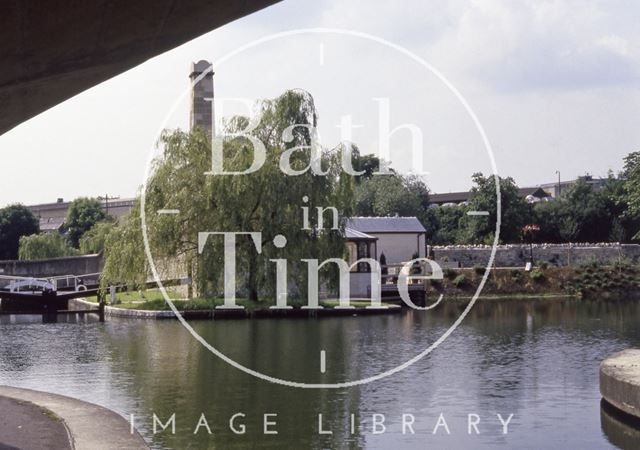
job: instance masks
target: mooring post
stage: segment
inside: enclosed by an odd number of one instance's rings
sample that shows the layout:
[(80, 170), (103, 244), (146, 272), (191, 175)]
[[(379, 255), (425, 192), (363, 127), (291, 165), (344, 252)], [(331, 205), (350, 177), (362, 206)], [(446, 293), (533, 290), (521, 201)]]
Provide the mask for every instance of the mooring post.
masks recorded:
[(99, 290), (98, 293), (99, 318), (100, 323), (105, 321), (105, 296), (103, 291)]

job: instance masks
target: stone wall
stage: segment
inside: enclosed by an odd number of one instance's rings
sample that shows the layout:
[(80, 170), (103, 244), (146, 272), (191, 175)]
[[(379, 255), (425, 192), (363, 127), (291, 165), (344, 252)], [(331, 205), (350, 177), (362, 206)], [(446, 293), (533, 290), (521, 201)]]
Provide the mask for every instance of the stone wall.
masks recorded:
[[(533, 244), (533, 258), (536, 263), (543, 262), (562, 267), (579, 265), (587, 262), (596, 261), (601, 264), (609, 264), (622, 256), (627, 257), (635, 262), (640, 262), (640, 245), (631, 244)], [(463, 267), (486, 266), (492, 250), (491, 246), (428, 246), (428, 257), (437, 261), (445, 267)], [(530, 259), (530, 250), (529, 245), (502, 245), (497, 247), (494, 263), (494, 267), (523, 267)]]
[(78, 275), (102, 272), (102, 256), (98, 254), (90, 255), (27, 261), (10, 260), (0, 261), (0, 275), (26, 277), (48, 277), (66, 275)]

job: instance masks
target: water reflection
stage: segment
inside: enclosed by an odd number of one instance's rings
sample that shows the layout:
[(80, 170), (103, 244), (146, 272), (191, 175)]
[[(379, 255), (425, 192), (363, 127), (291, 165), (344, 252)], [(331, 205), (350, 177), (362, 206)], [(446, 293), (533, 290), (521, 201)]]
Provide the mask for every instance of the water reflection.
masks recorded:
[[(135, 414), (137, 427), (156, 448), (409, 448), (608, 448), (621, 444), (611, 437), (599, 410), (598, 363), (608, 354), (640, 343), (637, 321), (640, 307), (636, 302), (613, 301), (551, 300), (527, 301), (480, 301), (462, 325), (428, 357), (398, 375), (367, 385), (348, 389), (304, 390), (277, 386), (254, 378), (228, 366), (201, 346), (176, 322), (110, 320), (105, 323), (10, 324), (0, 326), (0, 383), (52, 391), (99, 403), (126, 415)], [(273, 320), (210, 322), (192, 322), (195, 329), (205, 338), (238, 361), (273, 375), (297, 380), (333, 382), (370, 376), (404, 361), (423, 350), (449, 327), (464, 307), (464, 303), (447, 303), (434, 313), (409, 312), (401, 315), (303, 320)], [(176, 413), (176, 434), (151, 432), (154, 412), (163, 422)], [(276, 413), (278, 435), (263, 435), (263, 420), (266, 413)], [(242, 412), (245, 435), (236, 435), (229, 427), (229, 418)], [(480, 415), (480, 435), (468, 434), (468, 414)], [(382, 434), (372, 433), (374, 414), (384, 415), (386, 431)], [(451, 433), (432, 433), (441, 412)], [(203, 412), (213, 432), (210, 436), (204, 428), (192, 434)], [(412, 434), (402, 427), (403, 413), (415, 417)], [(327, 355), (327, 374), (319, 373), (319, 353), (323, 348)], [(505, 436), (497, 414), (514, 417)], [(318, 414), (323, 415), (323, 428), (333, 434), (318, 434)]]
[(617, 447), (624, 450), (634, 450), (640, 448), (640, 420), (624, 413), (616, 409), (604, 400), (601, 400), (601, 427), (608, 441)]

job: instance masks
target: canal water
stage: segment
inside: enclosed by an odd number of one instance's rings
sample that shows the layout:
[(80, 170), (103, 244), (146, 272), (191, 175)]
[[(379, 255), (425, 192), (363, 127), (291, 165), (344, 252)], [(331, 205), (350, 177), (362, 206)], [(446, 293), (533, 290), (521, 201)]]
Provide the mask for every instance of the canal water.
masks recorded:
[[(135, 421), (135, 425), (154, 448), (180, 449), (229, 448), (328, 448), (407, 449), (430, 448), (569, 449), (640, 448), (640, 434), (602, 409), (598, 387), (598, 364), (610, 353), (640, 344), (640, 303), (632, 301), (541, 300), (479, 301), (459, 328), (428, 356), (391, 377), (360, 386), (338, 389), (308, 390), (277, 385), (252, 377), (225, 363), (202, 346), (176, 321), (109, 320), (105, 323), (82, 320), (50, 324), (21, 322), (0, 324), (0, 383), (59, 393), (106, 406)], [(241, 364), (274, 377), (308, 383), (335, 383), (373, 376), (407, 361), (433, 343), (457, 319), (465, 304), (447, 303), (429, 312), (409, 311), (403, 314), (338, 318), (210, 321), (191, 321), (195, 330), (211, 344)], [(165, 424), (174, 412), (176, 428), (153, 433), (153, 414)], [(320, 352), (325, 352), (324, 374), (321, 370)], [(506, 435), (501, 420), (506, 422), (512, 413)], [(265, 419), (269, 430), (279, 434), (264, 434)], [(469, 428), (469, 416), (477, 426)], [(319, 414), (324, 434), (319, 432)]]

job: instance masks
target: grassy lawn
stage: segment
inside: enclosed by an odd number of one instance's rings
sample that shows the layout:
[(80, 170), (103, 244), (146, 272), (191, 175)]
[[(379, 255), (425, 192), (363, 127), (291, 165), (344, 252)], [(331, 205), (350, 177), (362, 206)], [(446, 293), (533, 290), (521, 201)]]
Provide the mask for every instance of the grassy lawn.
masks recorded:
[[(117, 302), (114, 306), (119, 308), (144, 310), (161, 311), (170, 310), (169, 306), (166, 302), (161, 292), (157, 289), (150, 289), (144, 292), (144, 298), (137, 291), (121, 292), (117, 294)], [(208, 310), (224, 304), (224, 299), (220, 298), (211, 299), (203, 298), (196, 298), (189, 300), (184, 299), (177, 293), (167, 289), (168, 295), (178, 310)], [(268, 299), (256, 302), (248, 299), (240, 298), (235, 302), (239, 305), (243, 306), (249, 311), (265, 309), (275, 305), (275, 301)], [(339, 305), (337, 298), (320, 302), (323, 307), (332, 308)], [(370, 305), (370, 302), (365, 300), (354, 300), (349, 303), (357, 308), (362, 308)], [(289, 300), (288, 305), (297, 308), (307, 303), (300, 300)], [(90, 300), (95, 301), (94, 297)]]

